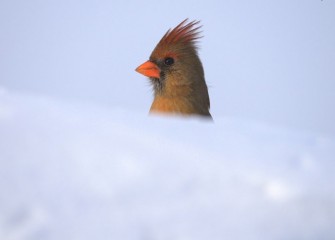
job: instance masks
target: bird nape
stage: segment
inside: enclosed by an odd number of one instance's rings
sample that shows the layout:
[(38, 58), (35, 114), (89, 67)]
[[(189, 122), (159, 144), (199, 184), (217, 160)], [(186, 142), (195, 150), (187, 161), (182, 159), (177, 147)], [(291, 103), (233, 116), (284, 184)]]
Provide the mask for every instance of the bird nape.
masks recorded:
[(205, 80), (203, 67), (197, 52), (197, 40), (201, 38), (199, 30), (201, 27), (198, 21), (194, 21), (188, 22), (188, 19), (186, 19), (173, 29), (168, 30), (159, 42), (151, 54), (150, 59), (138, 67), (136, 71), (148, 77), (152, 84), (154, 91), (154, 99), (150, 109), (150, 113), (161, 113), (185, 115), (198, 115), (212, 118), (209, 111), (210, 103), (207, 86)]

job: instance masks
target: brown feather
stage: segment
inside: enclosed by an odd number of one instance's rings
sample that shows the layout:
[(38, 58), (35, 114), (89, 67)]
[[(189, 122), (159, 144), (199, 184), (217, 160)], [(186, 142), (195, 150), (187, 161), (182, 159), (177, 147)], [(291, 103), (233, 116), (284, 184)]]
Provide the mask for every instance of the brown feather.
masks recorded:
[[(159, 42), (151, 54), (149, 62), (155, 64), (160, 72), (160, 78), (150, 77), (149, 70), (145, 70), (153, 83), (154, 89), (154, 100), (151, 107), (150, 112), (170, 113), (186, 115), (190, 115), (194, 114), (211, 117), (209, 111), (210, 103), (207, 86), (205, 80), (202, 64), (198, 56), (196, 43), (200, 37), (200, 30), (199, 21), (192, 21), (188, 23), (187, 18), (173, 29), (168, 30)], [(173, 58), (174, 62), (170, 67), (164, 64), (165, 58)]]

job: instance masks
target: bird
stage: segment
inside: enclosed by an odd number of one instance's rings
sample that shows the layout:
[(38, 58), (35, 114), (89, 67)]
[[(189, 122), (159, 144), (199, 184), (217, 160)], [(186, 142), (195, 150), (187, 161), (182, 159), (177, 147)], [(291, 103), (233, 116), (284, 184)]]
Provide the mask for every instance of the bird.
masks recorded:
[(165, 33), (152, 52), (148, 60), (136, 68), (135, 71), (149, 78), (153, 88), (154, 98), (149, 113), (160, 114), (184, 116), (199, 116), (213, 119), (209, 111), (210, 107), (210, 102), (207, 85), (205, 79), (202, 63), (198, 55), (198, 39), (202, 37), (199, 30), (201, 29), (200, 21), (189, 21), (187, 18), (171, 30), (171, 28)]

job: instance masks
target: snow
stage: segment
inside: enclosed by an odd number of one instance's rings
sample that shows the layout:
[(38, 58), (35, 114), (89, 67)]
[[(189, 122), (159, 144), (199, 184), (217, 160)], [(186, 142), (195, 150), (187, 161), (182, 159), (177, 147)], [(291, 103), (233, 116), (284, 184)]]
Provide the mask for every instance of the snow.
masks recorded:
[(232, 239), (335, 239), (335, 197), (334, 174), (335, 138), (311, 132), (304, 132), (245, 119), (229, 117), (216, 118), (214, 123), (198, 119), (169, 118), (156, 116), (149, 117), (142, 112), (133, 112), (127, 109), (110, 108), (61, 100), (44, 96), (30, 95), (0, 88), (0, 240), (42, 239), (47, 240), (69, 239), (176, 240)]

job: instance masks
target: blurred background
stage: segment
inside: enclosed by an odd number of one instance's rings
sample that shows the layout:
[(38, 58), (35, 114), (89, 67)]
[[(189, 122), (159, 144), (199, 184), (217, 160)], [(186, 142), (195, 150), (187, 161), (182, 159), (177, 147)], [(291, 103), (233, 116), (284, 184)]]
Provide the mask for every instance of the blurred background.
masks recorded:
[[(0, 239), (152, 239), (285, 239), (334, 239), (335, 203), (334, 179), (335, 133), (335, 2), (330, 0), (238, 1), (133, 1), (77, 0), (65, 1), (13, 0), (0, 2), (0, 188)], [(146, 117), (152, 101), (152, 92), (148, 80), (133, 70), (146, 60), (165, 32), (186, 18), (201, 20), (204, 36), (201, 40), (199, 54), (204, 66), (211, 102), (211, 112), (216, 124), (204, 123), (195, 119), (167, 119)]]
[(335, 70), (333, 66), (335, 61), (335, 2), (330, 0), (286, 1), (269, 2), (265, 1), (210, 1), (193, 3), (186, 1), (75, 1), (21, 1), (15, 0), (0, 2), (0, 53), (0, 83), (3, 87), (16, 91), (40, 94), (83, 102), (92, 102), (110, 107), (120, 107), (132, 110), (147, 111), (152, 100), (151, 91), (145, 79), (134, 71), (137, 66), (148, 58), (152, 50), (166, 31), (186, 18), (202, 20), (204, 38), (200, 42), (200, 56), (204, 65), (206, 77), (210, 90), (213, 116), (239, 116), (272, 123), (335, 135), (335, 93)]

